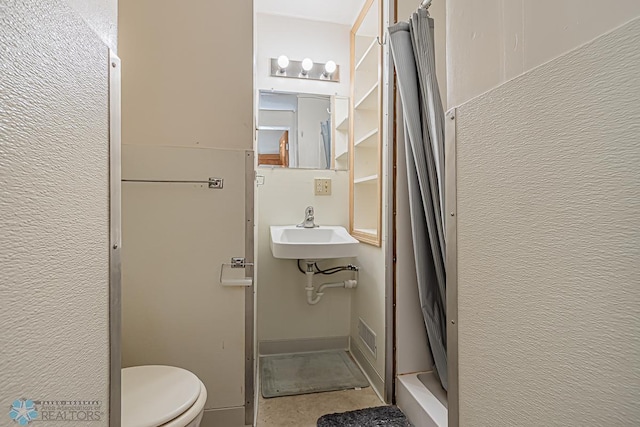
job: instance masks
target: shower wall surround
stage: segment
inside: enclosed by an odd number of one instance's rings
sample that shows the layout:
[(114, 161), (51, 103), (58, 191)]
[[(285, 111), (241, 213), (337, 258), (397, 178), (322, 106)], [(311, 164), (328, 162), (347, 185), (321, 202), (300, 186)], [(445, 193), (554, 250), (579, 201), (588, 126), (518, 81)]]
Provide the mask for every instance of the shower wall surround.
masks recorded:
[(637, 129), (640, 62), (640, 16), (633, 20), (456, 108), (458, 327), (460, 425), (494, 426), (527, 425), (637, 425), (640, 421), (639, 344), (637, 338), (640, 265), (638, 215), (640, 208), (640, 146), (637, 142)]
[[(86, 2), (80, 15), (62, 0), (1, 2), (0, 49), (0, 171), (0, 215), (3, 219), (0, 231), (1, 310), (0, 405), (0, 425), (14, 424), (9, 417), (9, 410), (14, 401), (21, 398), (34, 400), (81, 399), (100, 401), (103, 417), (92, 424), (96, 427), (109, 426), (109, 145), (109, 51), (116, 34), (115, 13), (103, 13), (102, 7), (116, 11), (116, 0)], [(93, 19), (106, 23), (99, 26), (87, 25)]]

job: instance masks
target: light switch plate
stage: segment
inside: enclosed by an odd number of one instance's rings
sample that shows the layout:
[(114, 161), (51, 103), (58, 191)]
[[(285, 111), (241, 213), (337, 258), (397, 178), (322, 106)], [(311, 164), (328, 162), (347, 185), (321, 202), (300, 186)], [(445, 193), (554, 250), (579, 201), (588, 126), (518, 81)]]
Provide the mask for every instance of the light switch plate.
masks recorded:
[(331, 195), (331, 179), (317, 179), (319, 178), (315, 179), (314, 191), (315, 195)]

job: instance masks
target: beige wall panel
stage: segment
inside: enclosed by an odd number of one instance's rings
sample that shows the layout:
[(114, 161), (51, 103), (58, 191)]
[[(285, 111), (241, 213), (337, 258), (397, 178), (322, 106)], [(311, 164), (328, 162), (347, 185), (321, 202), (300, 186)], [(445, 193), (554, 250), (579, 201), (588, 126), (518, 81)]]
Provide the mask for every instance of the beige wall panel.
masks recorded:
[(457, 115), (459, 373), (461, 426), (627, 426), (640, 424), (640, 309), (640, 225), (640, 146), (638, 142), (640, 51), (640, 18), (459, 107)]
[[(352, 297), (351, 310), (351, 346), (356, 345), (376, 372), (382, 381), (385, 373), (385, 256), (384, 249), (387, 243), (383, 241), (382, 248), (361, 243), (356, 263), (360, 268), (358, 285)], [(375, 358), (359, 338), (358, 329), (359, 317), (376, 333), (376, 353)], [(380, 394), (384, 395), (384, 390), (377, 390)]]
[(253, 145), (253, 74), (253, 4), (251, 0), (239, 0), (231, 2), (196, 0), (185, 2), (162, 0), (121, 0), (119, 7), (119, 54), (123, 63), (122, 81), (123, 101), (122, 139), (124, 144), (214, 147), (236, 149), (250, 149)]
[(245, 246), (244, 226), (245, 198), (237, 196), (245, 192), (245, 155), (244, 151), (132, 146), (123, 146), (123, 179), (159, 179), (206, 180), (209, 176), (224, 178), (224, 189), (208, 189), (206, 184), (123, 183), (123, 249), (122, 256), (123, 278), (123, 366), (150, 364), (164, 364), (182, 367), (193, 372), (204, 382), (209, 394), (206, 409), (212, 409), (242, 406), (244, 402), (244, 287), (225, 288), (219, 283), (220, 265), (235, 256), (244, 256)]
[(618, 0), (604, 4), (597, 0), (477, 0), (466, 2), (448, 0), (446, 4), (447, 34), (447, 69), (448, 105), (450, 109), (564, 53), (640, 15), (640, 3), (636, 0)]
[(447, 1), (446, 19), (447, 63), (447, 70), (448, 108), (453, 107), (505, 81), (503, 66), (503, 50), (502, 39), (511, 36), (504, 34), (500, 19), (502, 15), (502, 0), (477, 0), (464, 2)]
[[(348, 336), (351, 293), (355, 290), (337, 289), (328, 290), (317, 305), (307, 305), (305, 286), (306, 278), (297, 269), (295, 260), (275, 259), (270, 248), (270, 226), (299, 224), (304, 218), (304, 209), (308, 206), (315, 206), (315, 222), (320, 225), (340, 225), (348, 229), (348, 171), (337, 171), (271, 168), (258, 168), (258, 174), (264, 176), (264, 184), (257, 187), (258, 213), (258, 242), (257, 295), (258, 337), (259, 341)], [(332, 182), (332, 194), (328, 196), (314, 196), (314, 178), (330, 178)], [(353, 275), (345, 272), (329, 276), (316, 275), (315, 284), (349, 279)], [(318, 262), (321, 267), (354, 263), (355, 259), (340, 259)]]
[[(9, 407), (16, 398), (100, 400), (104, 414), (93, 426), (107, 426), (109, 373), (109, 220), (108, 49), (80, 17), (65, 4), (58, 1), (0, 2), (0, 200), (0, 299), (2, 306), (0, 313), (0, 389), (1, 425), (10, 425)], [(77, 425), (77, 422), (57, 422), (60, 427)]]
[[(579, 46), (584, 43), (619, 26), (640, 15), (640, 3), (636, 0), (615, 0), (604, 3), (597, 0), (520, 0), (522, 21), (524, 36), (523, 44), (525, 53), (522, 72), (529, 70)], [(505, 10), (505, 23), (514, 15)], [(519, 3), (508, 0), (502, 0), (506, 7), (511, 3)]]

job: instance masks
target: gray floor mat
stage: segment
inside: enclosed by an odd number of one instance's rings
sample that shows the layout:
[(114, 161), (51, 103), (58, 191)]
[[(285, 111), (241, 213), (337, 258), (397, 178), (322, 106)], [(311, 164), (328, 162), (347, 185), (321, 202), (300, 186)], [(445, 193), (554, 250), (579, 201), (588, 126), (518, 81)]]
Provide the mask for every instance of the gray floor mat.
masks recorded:
[(267, 398), (285, 396), (367, 387), (369, 383), (357, 366), (351, 359), (346, 351), (328, 351), (322, 352), (265, 356), (260, 357), (261, 371), (261, 388), (263, 397)]
[(404, 414), (395, 406), (382, 406), (378, 407), (370, 408), (359, 410), (325, 415), (318, 419), (317, 423), (317, 427), (413, 427)]

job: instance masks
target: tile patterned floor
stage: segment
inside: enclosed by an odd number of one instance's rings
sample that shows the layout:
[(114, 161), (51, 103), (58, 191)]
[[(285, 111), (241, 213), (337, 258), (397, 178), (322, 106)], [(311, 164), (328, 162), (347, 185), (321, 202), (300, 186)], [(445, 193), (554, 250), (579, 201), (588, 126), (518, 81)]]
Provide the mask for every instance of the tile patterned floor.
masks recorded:
[(282, 397), (267, 399), (259, 397), (257, 427), (315, 427), (317, 419), (323, 415), (330, 413), (342, 412), (370, 407), (383, 405), (371, 387), (367, 387), (360, 390), (350, 390)]

